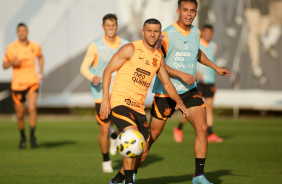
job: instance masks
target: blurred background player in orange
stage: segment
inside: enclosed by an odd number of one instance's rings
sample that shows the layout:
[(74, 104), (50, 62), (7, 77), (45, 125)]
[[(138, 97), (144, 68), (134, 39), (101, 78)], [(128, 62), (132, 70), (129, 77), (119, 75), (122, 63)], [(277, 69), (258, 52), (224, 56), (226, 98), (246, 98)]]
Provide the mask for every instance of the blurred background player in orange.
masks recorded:
[[(32, 41), (28, 40), (28, 28), (24, 23), (20, 23), (17, 27), (17, 32), (18, 40), (13, 42), (8, 45), (4, 58), (3, 67), (4, 69), (13, 68), (13, 73), (11, 86), (12, 92), (12, 96), (17, 117), (17, 122), (21, 137), (19, 147), (20, 149), (26, 148), (26, 137), (24, 129), (25, 125), (24, 121), (25, 107), (25, 101), (27, 100), (28, 104), (28, 108), (30, 131), (30, 143), (32, 148), (38, 147), (35, 136), (35, 129), (36, 125), (37, 113), (36, 105), (38, 96), (39, 86), (39, 81), (44, 79), (44, 75), (43, 70), (44, 61), (41, 50), (40, 45)], [(35, 60), (37, 56), (39, 64), (39, 75), (37, 72)]]
[[(112, 165), (111, 161), (109, 157), (109, 148), (110, 138), (109, 138), (111, 122), (109, 117), (105, 119), (100, 119), (100, 108), (103, 95), (102, 84), (102, 77), (104, 70), (114, 54), (116, 53), (118, 49), (128, 42), (128, 41), (117, 36), (116, 33), (118, 28), (117, 19), (116, 15), (112, 14), (108, 14), (103, 17), (103, 23), (102, 27), (105, 31), (105, 35), (101, 38), (91, 43), (88, 49), (84, 59), (81, 65), (80, 71), (83, 76), (91, 82), (91, 88), (95, 101), (96, 117), (97, 121), (100, 126), (100, 132), (98, 140), (100, 147), (102, 151), (103, 158), (102, 169), (103, 172), (109, 173), (113, 172)], [(112, 148), (113, 146), (113, 151), (116, 151), (116, 145), (115, 141), (111, 141)], [(113, 132), (112, 138), (116, 139), (117, 135)], [(111, 76), (114, 77), (114, 75)]]
[[(223, 140), (222, 138), (217, 136), (213, 131), (213, 124), (214, 126), (213, 117), (213, 105), (214, 95), (216, 90), (215, 81), (215, 71), (212, 69), (198, 62), (197, 65), (196, 70), (197, 84), (197, 88), (202, 97), (205, 99), (207, 119), (208, 130), (208, 142), (222, 142)], [(210, 25), (204, 25), (202, 31), (200, 41), (200, 48), (209, 59), (214, 63), (216, 59), (217, 51), (217, 46), (215, 42), (212, 39), (214, 35), (214, 31), (212, 26)], [(174, 135), (174, 140), (177, 142), (182, 142), (183, 138), (183, 134), (182, 130), (183, 126), (186, 122), (186, 118), (182, 118), (177, 128), (176, 126), (173, 131)]]

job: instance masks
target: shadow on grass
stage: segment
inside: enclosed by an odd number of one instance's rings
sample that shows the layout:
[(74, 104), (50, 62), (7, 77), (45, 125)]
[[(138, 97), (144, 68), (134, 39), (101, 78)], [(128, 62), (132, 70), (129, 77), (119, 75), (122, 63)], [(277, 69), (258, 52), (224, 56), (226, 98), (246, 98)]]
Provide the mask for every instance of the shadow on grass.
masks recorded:
[[(141, 168), (147, 167), (149, 165), (156, 162), (162, 161), (164, 158), (158, 155), (154, 154), (150, 155), (149, 155), (142, 165)], [(122, 159), (118, 160), (115, 160), (113, 165), (113, 169), (120, 169), (122, 167), (123, 163)]]
[[(149, 183), (160, 184), (168, 184), (184, 182), (192, 181), (193, 174), (184, 174), (186, 175), (174, 176), (169, 176), (157, 177), (153, 177), (142, 179), (138, 179), (137, 177), (138, 184), (145, 184)], [(222, 181), (219, 177), (231, 175), (235, 176), (231, 173), (231, 170), (219, 170), (217, 171), (205, 173), (206, 178), (209, 180), (210, 180), (210, 182), (218, 184), (222, 183)]]
[(48, 142), (42, 143), (38, 145), (38, 148), (50, 148), (63, 146), (68, 145), (72, 145), (77, 143), (74, 141), (57, 141), (55, 142)]

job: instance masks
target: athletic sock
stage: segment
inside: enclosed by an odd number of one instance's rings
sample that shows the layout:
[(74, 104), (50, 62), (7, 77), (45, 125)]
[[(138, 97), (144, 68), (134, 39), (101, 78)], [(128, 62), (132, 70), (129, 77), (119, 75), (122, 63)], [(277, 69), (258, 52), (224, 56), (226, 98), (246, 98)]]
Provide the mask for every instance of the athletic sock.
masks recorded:
[(25, 139), (26, 138), (24, 129), (23, 129), (21, 130), (20, 131), (20, 135), (22, 139)]
[(116, 139), (118, 135), (117, 136), (116, 132), (112, 132), (114, 133), (111, 133), (110, 137), (113, 139)]
[(103, 157), (103, 162), (108, 161), (110, 160), (109, 155), (108, 153), (104, 153), (106, 154), (102, 153)]
[(132, 183), (133, 183), (133, 176), (134, 170), (124, 170), (125, 176), (125, 184)]
[(211, 127), (208, 127), (208, 135), (209, 135), (213, 134), (213, 126), (209, 126)]
[(181, 123), (179, 123), (178, 128), (180, 130), (182, 130), (183, 126), (183, 124)]
[(119, 171), (116, 175), (111, 181), (113, 182), (111, 183), (122, 183), (122, 182), (125, 178), (125, 176)]
[(195, 158), (195, 176), (200, 176), (198, 175), (204, 174), (204, 168), (205, 162), (205, 158)]
[(35, 136), (35, 127), (30, 127), (30, 137), (34, 138)]

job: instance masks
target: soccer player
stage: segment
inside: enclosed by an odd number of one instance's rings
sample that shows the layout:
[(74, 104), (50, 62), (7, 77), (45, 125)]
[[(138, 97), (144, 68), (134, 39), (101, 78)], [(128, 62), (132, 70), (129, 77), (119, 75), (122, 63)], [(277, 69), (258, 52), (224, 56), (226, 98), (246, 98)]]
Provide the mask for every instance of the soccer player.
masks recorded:
[[(187, 110), (169, 79), (165, 66), (164, 58), (162, 56), (157, 50), (155, 46), (161, 34), (161, 23), (155, 19), (149, 19), (144, 22), (142, 33), (143, 35), (143, 40), (136, 41), (125, 45), (115, 54), (104, 71), (103, 78), (103, 97), (101, 105), (100, 114), (106, 119), (111, 112), (112, 114), (112, 120), (120, 132), (124, 131), (128, 129), (133, 129), (139, 131), (144, 136), (145, 140), (149, 140), (149, 127), (144, 109), (144, 103), (149, 86), (154, 75), (157, 74), (164, 87), (168, 91), (168, 95), (175, 101), (175, 109), (181, 108), (184, 116), (187, 115)], [(133, 184), (135, 162), (139, 161), (135, 158), (129, 158), (123, 157), (123, 167), (110, 182), (110, 184), (117, 183), (121, 183), (125, 178), (125, 184)], [(109, 97), (109, 91), (111, 80), (111, 75), (114, 71), (118, 70), (114, 81), (111, 93), (111, 97)]]
[[(222, 142), (224, 139), (216, 135), (213, 131), (213, 124), (214, 126), (213, 117), (213, 105), (214, 95), (216, 90), (215, 81), (215, 71), (212, 69), (200, 63), (198, 63), (196, 69), (196, 76), (198, 81), (197, 84), (197, 88), (201, 96), (204, 97), (206, 106), (207, 119), (208, 131), (208, 142)], [(213, 27), (210, 25), (204, 25), (204, 26), (201, 33), (200, 44), (200, 48), (209, 59), (214, 63), (216, 58), (217, 51), (217, 47), (215, 42), (212, 41), (213, 36), (214, 34)], [(178, 126), (174, 128), (174, 138), (176, 142), (182, 142), (183, 139), (182, 136), (183, 135), (182, 130), (183, 125), (186, 123), (186, 118), (182, 118)]]
[[(112, 165), (108, 152), (109, 152), (109, 144), (110, 138), (109, 138), (111, 122), (109, 117), (106, 119), (100, 119), (100, 108), (103, 95), (102, 86), (102, 78), (103, 72), (109, 62), (111, 58), (117, 51), (120, 47), (129, 42), (124, 39), (117, 36), (116, 34), (118, 27), (116, 14), (108, 14), (103, 17), (103, 23), (102, 28), (104, 29), (105, 35), (101, 38), (91, 43), (88, 49), (84, 59), (81, 65), (80, 71), (83, 76), (91, 82), (91, 88), (94, 98), (95, 98), (96, 114), (97, 123), (100, 125), (100, 132), (98, 140), (103, 156), (102, 171), (108, 173), (113, 172)], [(117, 134), (113, 134), (113, 138), (116, 138)], [(114, 147), (116, 151), (116, 146), (114, 146)]]
[[(190, 115), (186, 117), (194, 129), (196, 134), (194, 143), (195, 159), (195, 174), (192, 180), (192, 184), (211, 184), (204, 176), (204, 168), (207, 151), (207, 129), (205, 103), (204, 102), (196, 88), (196, 77), (195, 77), (197, 61), (215, 70), (220, 75), (230, 76), (230, 73), (227, 69), (218, 67), (206, 57), (199, 47), (200, 31), (191, 24), (197, 14), (197, 0), (178, 0), (178, 6), (177, 13), (179, 17), (178, 21), (166, 28), (163, 32), (158, 45), (161, 49), (165, 58), (166, 66), (171, 81), (184, 103)], [(175, 110), (175, 102), (168, 96), (167, 91), (161, 83), (159, 78), (156, 78), (153, 89), (155, 95), (151, 110), (150, 137), (150, 141), (149, 146), (151, 146), (161, 133), (165, 125), (167, 118), (171, 117)], [(145, 145), (141, 162), (145, 159), (148, 154), (148, 150)]]
[[(12, 67), (13, 69), (12, 84), (11, 82), (12, 97), (17, 117), (17, 122), (18, 128), (20, 132), (20, 139), (19, 148), (22, 149), (26, 148), (26, 137), (24, 129), (25, 125), (24, 121), (25, 107), (25, 102), (27, 99), (28, 105), (29, 120), (30, 130), (30, 144), (33, 149), (38, 146), (36, 141), (35, 132), (37, 115), (36, 104), (38, 96), (39, 86), (39, 81), (44, 79), (44, 75), (43, 70), (44, 61), (41, 50), (40, 45), (28, 39), (28, 30), (27, 26), (23, 23), (19, 23), (17, 27), (17, 32), (18, 40), (13, 42), (8, 45), (4, 58), (3, 67), (5, 69)], [(37, 56), (38, 60), (39, 66), (39, 75), (37, 72), (35, 60)]]

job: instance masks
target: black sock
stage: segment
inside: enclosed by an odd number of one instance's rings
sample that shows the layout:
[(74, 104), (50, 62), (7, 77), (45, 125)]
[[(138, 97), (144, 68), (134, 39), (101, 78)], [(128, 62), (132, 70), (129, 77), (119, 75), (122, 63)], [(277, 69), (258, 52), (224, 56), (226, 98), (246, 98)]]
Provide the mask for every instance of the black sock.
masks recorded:
[(30, 137), (34, 138), (35, 136), (35, 127), (30, 127)]
[(125, 184), (132, 183), (133, 183), (133, 176), (134, 170), (124, 170), (125, 176)]
[(137, 174), (138, 169), (136, 169), (135, 168), (134, 173)]
[(116, 175), (112, 180), (112, 183), (122, 183), (125, 178), (125, 176), (119, 171)]
[(200, 176), (198, 175), (204, 174), (204, 168), (205, 162), (205, 158), (195, 158), (195, 176)]
[(108, 161), (110, 160), (109, 155), (108, 153), (104, 153), (106, 154), (102, 153), (103, 157), (103, 162)]
[(26, 138), (24, 129), (23, 129), (21, 130), (20, 131), (20, 135), (22, 139), (25, 139)]
[(180, 123), (179, 122), (178, 129), (182, 130), (183, 126), (183, 125), (184, 124)]
[(110, 137), (113, 139), (116, 139), (118, 135), (117, 136), (116, 132), (112, 132), (114, 133), (111, 133)]
[(211, 125), (209, 128), (208, 126), (207, 132), (208, 130), (208, 135), (211, 135), (213, 132), (213, 127)]

